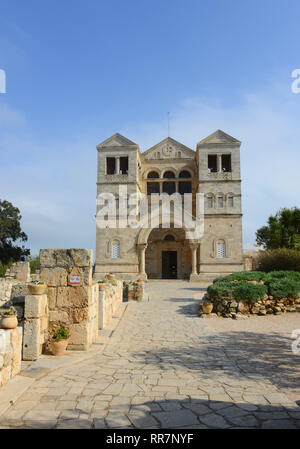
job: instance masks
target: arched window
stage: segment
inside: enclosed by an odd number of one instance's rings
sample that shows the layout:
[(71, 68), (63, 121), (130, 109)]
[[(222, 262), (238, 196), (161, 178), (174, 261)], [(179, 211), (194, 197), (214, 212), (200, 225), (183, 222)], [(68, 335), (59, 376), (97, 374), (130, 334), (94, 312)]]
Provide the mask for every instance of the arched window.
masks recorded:
[(226, 256), (226, 248), (225, 241), (223, 240), (219, 240), (217, 243), (217, 257), (220, 258), (225, 258)]
[(113, 259), (117, 259), (120, 258), (120, 242), (116, 240), (112, 242), (112, 257)]
[(152, 171), (148, 173), (147, 178), (150, 179), (159, 178), (159, 174), (157, 172), (153, 171)]
[(217, 204), (219, 208), (223, 208), (224, 206), (224, 198), (222, 194), (221, 194), (217, 196)]
[(208, 208), (212, 208), (213, 206), (213, 197), (212, 195), (208, 195), (207, 198), (207, 204)]
[(233, 207), (234, 205), (234, 203), (233, 196), (228, 196), (228, 207)]
[(169, 234), (165, 236), (164, 240), (167, 241), (175, 241), (175, 239), (173, 235)]
[(166, 171), (163, 176), (163, 178), (170, 178), (168, 179), (172, 178), (175, 178), (175, 174), (171, 171)]
[(185, 170), (184, 170), (180, 172), (179, 177), (180, 178), (191, 178), (191, 175), (189, 171)]

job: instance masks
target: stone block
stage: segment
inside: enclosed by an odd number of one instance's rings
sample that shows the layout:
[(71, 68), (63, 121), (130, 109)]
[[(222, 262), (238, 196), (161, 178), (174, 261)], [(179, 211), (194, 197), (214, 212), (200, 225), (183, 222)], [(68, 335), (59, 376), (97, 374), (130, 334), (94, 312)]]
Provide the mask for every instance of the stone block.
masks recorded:
[(83, 307), (87, 307), (89, 303), (89, 287), (85, 287), (58, 287), (57, 296), (57, 308)]
[(89, 317), (89, 308), (85, 307), (86, 308), (74, 308), (72, 311), (72, 321), (75, 323), (80, 323), (83, 321), (87, 321)]
[(1, 378), (2, 376), (1, 383), (3, 387), (11, 378), (11, 365), (7, 366), (4, 366), (1, 371)]
[(5, 367), (11, 365), (13, 355), (12, 351), (8, 351), (10, 352), (6, 352), (3, 356), (3, 366)]
[(72, 345), (85, 345), (90, 344), (89, 337), (88, 327), (88, 323), (76, 323), (70, 325), (70, 340), (69, 344)]
[(71, 249), (71, 256), (74, 262), (75, 267), (76, 266), (83, 267), (92, 267), (93, 263), (93, 252), (92, 250), (84, 249)]
[(35, 360), (39, 357), (40, 353), (40, 320), (35, 318), (31, 319), (26, 319), (24, 323), (24, 330), (23, 353), (23, 360)]
[(41, 249), (39, 254), (40, 264), (41, 268), (44, 267), (54, 268), (56, 265), (55, 249)]
[(55, 287), (48, 287), (48, 305), (50, 310), (54, 310), (56, 307), (57, 292), (57, 288)]
[(37, 318), (42, 316), (45, 315), (46, 311), (47, 299), (47, 295), (45, 294), (43, 295), (27, 295), (25, 298), (25, 310), (24, 314), (25, 318)]
[(45, 267), (50, 268), (58, 267), (67, 268), (72, 266), (87, 267), (91, 267), (93, 259), (93, 254), (92, 250), (84, 249), (41, 249), (40, 252), (40, 261), (41, 267)]
[(50, 311), (49, 314), (49, 320), (51, 323), (56, 322), (66, 323), (66, 324), (70, 322), (69, 316), (67, 311), (57, 310), (53, 311)]
[(67, 286), (67, 279), (68, 273), (66, 268), (56, 267), (52, 268), (45, 268), (41, 269), (40, 274), (40, 280), (45, 283), (50, 287), (65, 286)]

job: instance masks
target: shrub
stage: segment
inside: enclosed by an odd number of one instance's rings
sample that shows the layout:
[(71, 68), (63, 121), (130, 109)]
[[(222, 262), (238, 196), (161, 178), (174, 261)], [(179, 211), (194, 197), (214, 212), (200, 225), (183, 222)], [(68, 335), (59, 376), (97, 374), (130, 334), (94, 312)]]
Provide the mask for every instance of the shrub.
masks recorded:
[(281, 280), (276, 280), (270, 283), (269, 286), (269, 294), (271, 295), (276, 299), (280, 299), (285, 297), (290, 296), (294, 298), (298, 298), (299, 297), (300, 289), (300, 281), (296, 281), (291, 279), (279, 279)]
[(207, 288), (207, 291), (209, 298), (220, 298), (218, 299), (225, 298), (232, 298), (233, 296), (233, 291), (236, 286), (236, 283), (225, 280), (221, 280), (218, 282), (214, 283)]
[(244, 271), (240, 272), (237, 272), (224, 277), (219, 277), (214, 280), (213, 283), (216, 283), (224, 281), (236, 281), (234, 280), (243, 281), (241, 280), (248, 281), (259, 281), (263, 279), (266, 274), (266, 273), (258, 271)]
[(285, 270), (289, 270), (296, 271), (300, 272), (300, 251), (291, 249), (281, 248), (283, 249), (278, 249), (266, 251), (260, 253), (257, 258), (257, 266), (258, 270), (267, 272)]
[(37, 258), (31, 259), (29, 260), (30, 266), (30, 270), (31, 274), (37, 273), (35, 272), (40, 269), (40, 262), (38, 256)]
[(250, 303), (254, 303), (264, 298), (264, 297), (267, 292), (267, 286), (263, 285), (257, 285), (246, 283), (242, 282), (244, 283), (241, 283), (237, 284), (236, 288), (234, 289), (233, 296), (236, 301), (241, 301), (239, 300), (247, 299)]
[(0, 277), (5, 277), (5, 272), (6, 274), (7, 269), (9, 269), (13, 263), (13, 261), (10, 261), (10, 262), (4, 265), (0, 264)]

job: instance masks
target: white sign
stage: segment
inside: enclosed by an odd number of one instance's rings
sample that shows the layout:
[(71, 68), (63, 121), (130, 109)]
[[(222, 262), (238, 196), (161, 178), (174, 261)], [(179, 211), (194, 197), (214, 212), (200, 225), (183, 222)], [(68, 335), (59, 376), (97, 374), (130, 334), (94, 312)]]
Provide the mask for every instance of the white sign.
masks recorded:
[(81, 281), (80, 276), (70, 276), (70, 284), (75, 285), (81, 284), (80, 283)]

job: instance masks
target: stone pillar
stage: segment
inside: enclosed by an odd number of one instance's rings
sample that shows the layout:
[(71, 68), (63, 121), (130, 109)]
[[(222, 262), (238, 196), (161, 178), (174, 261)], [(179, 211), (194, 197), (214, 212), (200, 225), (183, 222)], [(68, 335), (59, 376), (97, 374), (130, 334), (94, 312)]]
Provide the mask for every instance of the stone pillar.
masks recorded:
[(217, 155), (217, 170), (218, 172), (222, 172), (222, 155)]
[(120, 157), (116, 157), (116, 174), (120, 174)]
[(44, 249), (40, 250), (40, 261), (41, 267), (40, 274), (40, 278), (48, 287), (49, 311), (49, 320), (50, 324), (58, 322), (66, 324), (70, 329), (71, 336), (69, 341), (68, 350), (87, 350), (96, 338), (94, 332), (95, 328), (98, 328), (98, 296), (94, 290), (92, 279), (93, 259), (93, 255), (92, 250), (73, 248), (71, 249)]
[(47, 294), (41, 295), (26, 295), (25, 298), (24, 323), (23, 357), (23, 360), (31, 361), (37, 359), (42, 353), (45, 345), (48, 339), (48, 334), (49, 316), (48, 311)]
[(199, 245), (199, 243), (190, 243), (190, 245), (192, 253), (192, 272), (190, 276), (190, 280), (196, 280), (198, 279), (197, 266), (197, 252)]
[(145, 253), (147, 246), (147, 244), (140, 244), (138, 245), (139, 259), (139, 274), (144, 276), (144, 277), (146, 276), (145, 267)]

